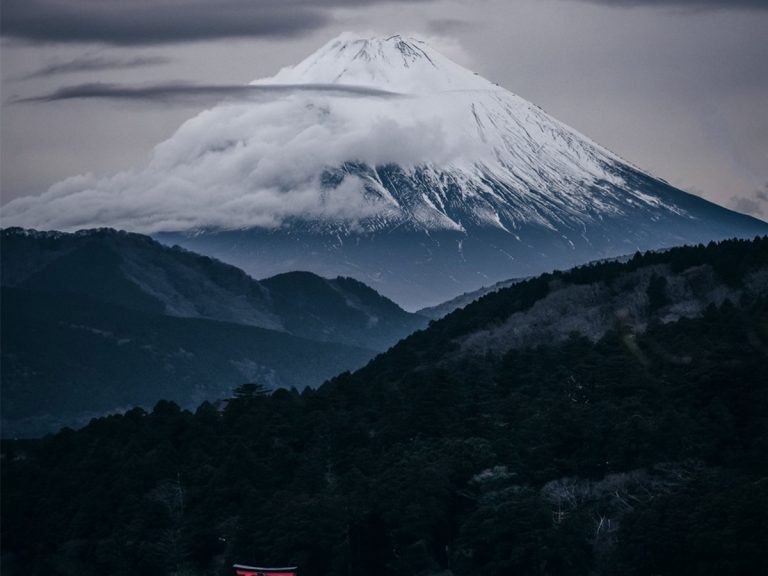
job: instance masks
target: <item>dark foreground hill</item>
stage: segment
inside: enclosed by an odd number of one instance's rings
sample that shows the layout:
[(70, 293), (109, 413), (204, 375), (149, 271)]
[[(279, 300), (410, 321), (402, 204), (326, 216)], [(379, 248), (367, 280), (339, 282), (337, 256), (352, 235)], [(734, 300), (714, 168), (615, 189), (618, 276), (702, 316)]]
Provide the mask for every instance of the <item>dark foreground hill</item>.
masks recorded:
[(768, 573), (768, 378), (768, 238), (636, 256), (626, 263), (605, 263), (532, 279), (488, 295), (411, 336), (355, 374), (341, 374), (317, 390), (279, 391), (267, 396), (246, 388), (221, 411), (205, 403), (193, 413), (161, 401), (150, 414), (138, 409), (44, 439), (3, 443), (3, 567), (6, 574), (228, 574), (231, 563), (299, 564), (302, 575), (650, 575), (748, 575)]
[(152, 407), (159, 399), (168, 399), (188, 408), (194, 408), (206, 399), (213, 400), (228, 396), (238, 384), (257, 380), (270, 387), (303, 387), (316, 384), (344, 370), (364, 365), (376, 353), (369, 349), (296, 337), (289, 333), (231, 323), (191, 318), (180, 318), (133, 310), (73, 295), (2, 288), (2, 431), (4, 437), (35, 436), (57, 431), (64, 426), (81, 427), (92, 418), (136, 406)]
[(36, 435), (85, 424), (93, 417), (138, 405), (150, 407), (160, 399), (172, 400), (187, 408), (228, 395), (238, 385), (255, 379), (270, 387), (302, 387), (320, 384), (326, 379), (345, 370), (354, 369), (426, 323), (426, 318), (408, 313), (360, 282), (346, 278), (327, 279), (308, 273), (295, 272), (257, 282), (235, 267), (181, 249), (165, 247), (145, 236), (104, 229), (69, 234), (8, 229), (1, 236), (2, 264), (2, 433), (4, 437)]

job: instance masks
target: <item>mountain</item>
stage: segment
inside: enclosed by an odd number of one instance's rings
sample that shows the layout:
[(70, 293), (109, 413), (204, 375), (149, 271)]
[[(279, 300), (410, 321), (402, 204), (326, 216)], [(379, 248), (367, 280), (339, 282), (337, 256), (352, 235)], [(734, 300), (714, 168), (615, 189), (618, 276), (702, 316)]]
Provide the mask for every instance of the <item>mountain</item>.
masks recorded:
[[(417, 311), (418, 314), (434, 320), (438, 320), (458, 309), (463, 308), (487, 294), (501, 290), (528, 279), (529, 278), (515, 278), (498, 282), (490, 286), (485, 286), (477, 290), (464, 293), (447, 301), (434, 306), (424, 308)], [(589, 266), (609, 262), (627, 262), (632, 256), (626, 255), (624, 256), (607, 259), (603, 259), (589, 262), (585, 265)]]
[(38, 291), (75, 294), (131, 309), (184, 318), (203, 318), (287, 332), (297, 336), (321, 341), (338, 342), (382, 351), (426, 323), (424, 318), (406, 312), (362, 283), (349, 278), (325, 279), (310, 273), (289, 273), (257, 282), (236, 267), (176, 247), (168, 248), (146, 236), (108, 229), (84, 230), (71, 234), (10, 228), (0, 231), (2, 246), (1, 285)]
[(401, 339), (426, 325), (427, 318), (418, 314), (406, 312), (395, 303), (379, 294), (368, 286), (352, 278), (342, 277), (327, 279), (308, 272), (289, 272), (260, 281), (272, 298), (272, 310), (280, 317), (284, 329), (294, 334), (320, 341), (335, 341), (350, 345), (362, 346), (378, 351), (384, 351)]
[(60, 182), (39, 197), (14, 200), (4, 206), (5, 225), (69, 230), (107, 226), (147, 233), (168, 244), (177, 244), (236, 265), (256, 279), (301, 269), (328, 277), (351, 276), (413, 311), (497, 282), (644, 250), (736, 237), (751, 237), (768, 232), (767, 223), (726, 209), (675, 188), (635, 166), (547, 114), (537, 106), (449, 60), (424, 42), (400, 36), (370, 38), (348, 33), (334, 39), (300, 63), (246, 86), (238, 98), (230, 98), (191, 119), (155, 148), (147, 166), (104, 178), (82, 175)]
[[(763, 301), (768, 293), (768, 235), (750, 241), (738, 240), (638, 254), (629, 259), (596, 262), (564, 272), (555, 272), (516, 282), (509, 287), (494, 291), (432, 323), (426, 331), (416, 333), (393, 348), (390, 352), (360, 371), (361, 375), (369, 370), (380, 371), (385, 363), (392, 362), (391, 370), (400, 372), (408, 370), (408, 362), (419, 364), (427, 357), (430, 363), (443, 366), (474, 356), (498, 357), (511, 351), (564, 342), (578, 335), (595, 343), (614, 331), (625, 339), (625, 344), (634, 352), (633, 340), (651, 328), (701, 317), (710, 309), (724, 305), (742, 307)], [(410, 359), (404, 364), (401, 353)]]
[(456, 310), (464, 307), (485, 295), (513, 285), (524, 279), (509, 279), (511, 280), (501, 281), (489, 286), (483, 287), (477, 290), (471, 292), (467, 292), (440, 304), (418, 310), (418, 314), (424, 316), (433, 320), (437, 320)]
[(0, 316), (2, 335), (2, 437), (30, 437), (57, 431), (65, 426), (75, 428), (83, 426), (92, 418), (136, 406), (152, 407), (160, 398), (170, 400), (190, 409), (204, 401), (230, 397), (237, 386), (250, 382), (257, 382), (270, 388), (318, 385), (335, 374), (364, 365), (376, 352), (362, 347), (300, 338), (284, 332), (225, 322), (194, 318), (181, 318), (113, 305), (100, 300), (70, 294), (2, 287), (2, 309)]
[(8, 574), (84, 573), (142, 573), (228, 574), (233, 563), (253, 558), (274, 565), (298, 565), (301, 575), (552, 575), (639, 576), (651, 574), (760, 575), (768, 570), (765, 547), (768, 511), (768, 378), (768, 237), (636, 255), (625, 262), (604, 262), (532, 278), (489, 294), (408, 337), (357, 372), (341, 374), (315, 390), (241, 395), (220, 411), (205, 403), (193, 413), (162, 401), (149, 413), (137, 408), (42, 440), (3, 443), (3, 567)]
[(408, 313), (360, 282), (347, 278), (325, 279), (309, 273), (291, 273), (257, 282), (235, 267), (177, 248), (169, 248), (145, 236), (106, 229), (81, 231), (76, 233), (42, 232), (13, 228), (0, 231), (2, 295), (2, 435), (32, 435), (85, 424), (92, 417), (132, 405), (150, 406), (163, 397), (190, 408), (207, 399), (225, 398), (241, 383), (256, 381), (270, 388), (313, 386), (342, 371), (354, 369), (426, 323), (426, 318)]

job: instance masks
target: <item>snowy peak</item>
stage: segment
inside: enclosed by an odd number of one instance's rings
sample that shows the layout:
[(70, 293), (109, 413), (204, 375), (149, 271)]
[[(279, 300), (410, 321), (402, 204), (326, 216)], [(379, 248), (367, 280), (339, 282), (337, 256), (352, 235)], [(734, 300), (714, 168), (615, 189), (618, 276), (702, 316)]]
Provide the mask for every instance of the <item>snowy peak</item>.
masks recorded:
[[(495, 233), (527, 247), (536, 245), (534, 234), (555, 234), (570, 250), (582, 241), (589, 247), (589, 259), (613, 253), (593, 253), (608, 222), (629, 221), (645, 234), (646, 226), (669, 219), (695, 224), (699, 216), (693, 203), (527, 101), (460, 66), (419, 40), (400, 36), (375, 38), (343, 33), (298, 64), (254, 84), (282, 89), (254, 90), (254, 98), (227, 100), (185, 122), (170, 138), (156, 147), (148, 166), (102, 179), (83, 175), (58, 183), (42, 196), (11, 201), (3, 207), (6, 225), (71, 229), (108, 226), (150, 233), (237, 230), (309, 230), (331, 238), (408, 231), (465, 234)], [(516, 262), (517, 243), (505, 253)], [(521, 269), (505, 276), (530, 273)], [(590, 238), (587, 227), (597, 230)]]
[(679, 191), (643, 172), (524, 99), (467, 70), (418, 40), (399, 36), (374, 38), (343, 34), (304, 60), (254, 84), (271, 89), (253, 90), (253, 97), (226, 100), (186, 121), (170, 138), (156, 147), (147, 166), (108, 177), (78, 176), (56, 184), (40, 197), (15, 199), (3, 206), (4, 225), (67, 230), (108, 226), (150, 233), (241, 266), (258, 278), (301, 269), (328, 276), (349, 276), (373, 285), (388, 297), (418, 309), (495, 282), (644, 249), (766, 233), (767, 224), (731, 212)]
[(378, 89), (409, 94), (418, 94), (462, 90), (498, 90), (495, 85), (431, 49), (425, 42), (412, 38), (396, 35), (378, 38), (363, 37), (352, 33), (345, 33), (331, 41), (297, 65), (283, 69), (274, 77), (253, 82), (258, 85), (291, 85), (334, 84), (373, 87)]

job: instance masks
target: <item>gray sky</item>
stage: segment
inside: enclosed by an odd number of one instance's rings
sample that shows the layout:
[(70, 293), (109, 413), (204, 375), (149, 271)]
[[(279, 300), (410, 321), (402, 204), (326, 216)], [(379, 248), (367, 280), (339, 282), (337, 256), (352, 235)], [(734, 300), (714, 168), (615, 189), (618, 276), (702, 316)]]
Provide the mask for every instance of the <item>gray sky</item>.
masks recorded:
[(24, 195), (40, 193), (66, 177), (87, 173), (102, 175), (144, 164), (152, 147), (169, 136), (184, 120), (216, 102), (222, 92), (296, 63), (343, 30), (385, 34), (396, 33), (420, 36), (448, 56), (540, 106), (618, 154), (683, 189), (768, 220), (768, 32), (768, 0), (424, 0), (418, 1), (280, 0), (2, 0), (2, 100), (0, 166), (2, 202)]

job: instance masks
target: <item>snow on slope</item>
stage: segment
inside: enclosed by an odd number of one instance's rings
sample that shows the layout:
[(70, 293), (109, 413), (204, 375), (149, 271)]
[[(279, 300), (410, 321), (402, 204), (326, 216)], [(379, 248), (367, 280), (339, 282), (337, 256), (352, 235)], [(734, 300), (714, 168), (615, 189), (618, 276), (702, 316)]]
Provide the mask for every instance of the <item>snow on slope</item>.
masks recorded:
[(366, 38), (344, 33), (296, 66), (283, 69), (273, 77), (254, 81), (252, 86), (283, 86), (279, 92), (223, 102), (184, 123), (171, 138), (157, 146), (147, 167), (100, 179), (85, 174), (56, 184), (40, 197), (15, 199), (4, 207), (3, 225), (72, 230), (84, 227), (109, 226), (143, 232), (279, 228), (302, 221), (332, 232), (391, 229), (399, 225), (413, 230), (466, 230), (470, 227), (490, 227), (512, 232), (525, 223), (555, 230), (562, 224), (577, 225), (641, 208), (684, 213), (658, 196), (626, 187), (619, 168), (625, 165), (619, 158), (543, 112), (536, 106), (450, 61), (420, 41), (402, 37)]
[(253, 81), (255, 85), (333, 84), (373, 87), (408, 94), (419, 94), (461, 90), (502, 90), (487, 80), (458, 65), (432, 49), (422, 41), (396, 35), (386, 38), (363, 38), (349, 31), (330, 41), (299, 64), (280, 70), (274, 77)]

